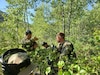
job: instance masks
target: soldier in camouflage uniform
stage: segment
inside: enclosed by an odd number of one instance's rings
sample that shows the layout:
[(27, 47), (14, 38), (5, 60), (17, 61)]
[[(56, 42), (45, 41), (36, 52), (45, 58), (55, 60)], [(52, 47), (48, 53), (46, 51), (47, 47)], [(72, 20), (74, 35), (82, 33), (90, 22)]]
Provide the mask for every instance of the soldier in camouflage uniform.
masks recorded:
[(74, 48), (72, 43), (66, 40), (65, 39), (65, 34), (63, 33), (58, 33), (56, 37), (56, 39), (58, 43), (58, 48), (57, 46), (58, 50), (59, 54), (60, 52), (60, 57), (65, 56), (69, 57), (67, 58), (70, 59), (72, 58), (70, 57), (76, 57), (76, 55), (74, 51), (73, 50)]
[[(65, 39), (65, 34), (63, 33), (59, 33), (56, 35), (56, 39), (58, 43), (57, 49), (55, 53), (56, 55), (56, 59), (53, 60), (53, 64), (52, 69), (53, 70), (52, 74), (49, 75), (57, 75), (58, 71), (58, 69), (57, 65), (55, 66), (54, 67), (54, 63), (58, 63), (58, 62), (60, 59), (66, 62), (64, 63), (67, 64), (69, 63), (65, 61), (71, 60), (71, 57), (76, 57), (76, 55), (73, 50), (74, 48), (72, 43), (66, 40)], [(63, 70), (67, 70), (68, 69), (66, 65), (65, 67), (64, 65)]]
[(22, 47), (26, 49), (27, 51), (31, 51), (36, 49), (38, 45), (37, 44), (36, 40), (38, 39), (36, 38), (32, 39), (32, 32), (29, 30), (26, 31), (26, 36), (22, 41)]

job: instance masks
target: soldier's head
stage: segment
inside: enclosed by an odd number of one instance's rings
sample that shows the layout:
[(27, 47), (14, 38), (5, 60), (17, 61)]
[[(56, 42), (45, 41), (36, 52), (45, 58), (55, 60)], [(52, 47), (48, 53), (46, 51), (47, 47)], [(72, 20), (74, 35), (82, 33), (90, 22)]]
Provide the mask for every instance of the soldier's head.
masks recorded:
[(56, 37), (57, 42), (60, 43), (65, 41), (65, 34), (61, 32), (57, 34)]
[(25, 34), (26, 34), (26, 38), (29, 39), (32, 37), (32, 32), (29, 30), (27, 30)]

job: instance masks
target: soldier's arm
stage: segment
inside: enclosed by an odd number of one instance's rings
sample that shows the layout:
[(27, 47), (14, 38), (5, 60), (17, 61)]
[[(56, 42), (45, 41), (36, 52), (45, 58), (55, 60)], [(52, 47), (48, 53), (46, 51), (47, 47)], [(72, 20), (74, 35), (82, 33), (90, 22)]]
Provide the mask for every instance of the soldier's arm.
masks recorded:
[(62, 56), (66, 56), (70, 55), (72, 50), (71, 43), (65, 43), (63, 47), (63, 51), (60, 55), (62, 58)]

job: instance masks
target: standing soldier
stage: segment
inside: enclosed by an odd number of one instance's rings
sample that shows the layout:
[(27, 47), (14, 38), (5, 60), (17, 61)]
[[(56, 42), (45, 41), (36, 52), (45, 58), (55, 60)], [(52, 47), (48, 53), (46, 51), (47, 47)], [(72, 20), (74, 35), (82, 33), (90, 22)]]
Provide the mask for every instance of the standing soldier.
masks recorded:
[(66, 40), (65, 39), (65, 34), (63, 33), (59, 33), (56, 35), (56, 39), (58, 43), (58, 52), (60, 53), (60, 57), (67, 56), (69, 60), (70, 59), (72, 58), (70, 57), (76, 57), (76, 55), (74, 51), (73, 50), (74, 48), (72, 43)]
[[(76, 55), (74, 51), (73, 50), (74, 48), (72, 43), (66, 40), (65, 39), (65, 34), (61, 32), (56, 35), (56, 39), (58, 43), (57, 49), (56, 53), (57, 57), (55, 61), (57, 64), (59, 60), (62, 60), (66, 63), (64, 64), (69, 64), (68, 61), (72, 59), (71, 58), (75, 57), (76, 59)], [(65, 66), (64, 65), (63, 70), (67, 70), (68, 68), (69, 67)], [(57, 70), (55, 70), (53, 71), (58, 72), (59, 69), (55, 69)]]
[(22, 47), (26, 49), (28, 51), (30, 51), (35, 50), (38, 45), (37, 44), (36, 40), (38, 40), (38, 38), (34, 37), (36, 38), (32, 39), (32, 32), (29, 30), (26, 31), (26, 36), (25, 37), (22, 41)]

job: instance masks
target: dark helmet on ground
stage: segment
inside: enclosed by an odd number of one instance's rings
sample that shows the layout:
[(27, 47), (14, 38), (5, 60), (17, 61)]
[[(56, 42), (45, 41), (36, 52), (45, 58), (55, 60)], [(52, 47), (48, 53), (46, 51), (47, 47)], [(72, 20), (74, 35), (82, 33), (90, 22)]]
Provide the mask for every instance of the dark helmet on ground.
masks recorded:
[(26, 33), (26, 35), (31, 34), (32, 34), (31, 30), (27, 30)]

